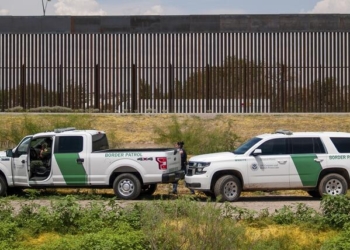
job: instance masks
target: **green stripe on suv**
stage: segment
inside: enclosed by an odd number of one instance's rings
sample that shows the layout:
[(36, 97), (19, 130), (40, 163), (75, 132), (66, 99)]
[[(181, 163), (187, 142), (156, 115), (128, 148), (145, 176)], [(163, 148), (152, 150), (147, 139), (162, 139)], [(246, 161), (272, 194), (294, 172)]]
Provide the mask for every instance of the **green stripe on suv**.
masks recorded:
[(291, 157), (293, 161), (302, 182), (303, 186), (316, 186), (317, 184), (318, 178), (320, 173), (322, 169), (321, 164), (314, 161), (318, 157), (315, 155), (291, 155)]
[(67, 185), (87, 185), (87, 175), (85, 170), (83, 164), (78, 164), (76, 159), (80, 158), (78, 153), (57, 153), (59, 154), (54, 154), (55, 157), (59, 168)]

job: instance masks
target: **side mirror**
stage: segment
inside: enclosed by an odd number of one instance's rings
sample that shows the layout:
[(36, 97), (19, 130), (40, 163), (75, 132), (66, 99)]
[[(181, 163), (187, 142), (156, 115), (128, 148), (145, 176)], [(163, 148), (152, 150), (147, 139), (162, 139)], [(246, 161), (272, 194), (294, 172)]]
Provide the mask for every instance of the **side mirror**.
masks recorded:
[(7, 149), (6, 152), (6, 156), (8, 157), (12, 157), (13, 155), (12, 149)]
[(263, 154), (262, 153), (262, 150), (260, 149), (255, 149), (253, 153), (254, 156), (259, 155)]

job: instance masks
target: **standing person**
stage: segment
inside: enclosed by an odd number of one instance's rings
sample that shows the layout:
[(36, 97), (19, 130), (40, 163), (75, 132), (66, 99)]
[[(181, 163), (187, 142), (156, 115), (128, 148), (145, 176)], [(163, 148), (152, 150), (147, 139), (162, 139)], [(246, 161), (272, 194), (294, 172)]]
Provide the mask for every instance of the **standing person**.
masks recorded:
[[(184, 148), (184, 142), (182, 141), (175, 143), (175, 147), (179, 150), (181, 157), (181, 168), (186, 174), (187, 160), (187, 154)], [(173, 183), (173, 188), (172, 192), (173, 194), (177, 194), (177, 190), (178, 182), (174, 182), (176, 183)], [(190, 189), (192, 195), (193, 193), (194, 195), (194, 191)]]

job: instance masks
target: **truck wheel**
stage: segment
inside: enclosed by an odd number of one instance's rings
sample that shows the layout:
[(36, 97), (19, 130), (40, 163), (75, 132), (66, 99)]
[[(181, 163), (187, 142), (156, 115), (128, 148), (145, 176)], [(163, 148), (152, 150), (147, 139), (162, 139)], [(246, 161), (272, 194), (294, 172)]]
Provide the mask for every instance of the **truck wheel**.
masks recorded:
[(141, 190), (141, 184), (139, 180), (135, 175), (126, 173), (127, 174), (122, 174), (116, 177), (116, 178), (113, 184), (113, 188), (116, 196), (121, 199), (128, 200), (136, 199), (140, 194)]
[(151, 195), (155, 192), (157, 188), (157, 184), (150, 184), (148, 185), (144, 185), (141, 190), (141, 194), (147, 195)]
[(7, 193), (7, 183), (3, 176), (0, 175), (0, 196), (5, 196)]
[(239, 179), (237, 177), (229, 175), (225, 175), (218, 179), (214, 187), (214, 193), (216, 197), (220, 197), (219, 201), (228, 201), (232, 202), (238, 200), (238, 197), (239, 199), (242, 188), (241, 183)]
[(338, 174), (329, 174), (325, 176), (324, 176), (319, 185), (319, 194), (321, 195), (325, 194), (330, 195), (343, 195), (347, 193), (348, 186), (346, 181), (344, 177)]

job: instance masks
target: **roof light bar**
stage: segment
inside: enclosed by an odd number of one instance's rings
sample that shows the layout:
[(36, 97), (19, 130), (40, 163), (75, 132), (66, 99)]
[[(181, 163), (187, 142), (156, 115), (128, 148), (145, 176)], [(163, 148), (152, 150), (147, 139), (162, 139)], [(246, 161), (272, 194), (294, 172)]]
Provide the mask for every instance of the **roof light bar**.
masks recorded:
[(292, 131), (286, 130), (276, 130), (275, 133), (278, 134), (292, 135), (294, 133)]
[(62, 128), (54, 129), (55, 134), (56, 133), (59, 133), (67, 131), (73, 131), (77, 129), (74, 127), (68, 127), (66, 128)]

